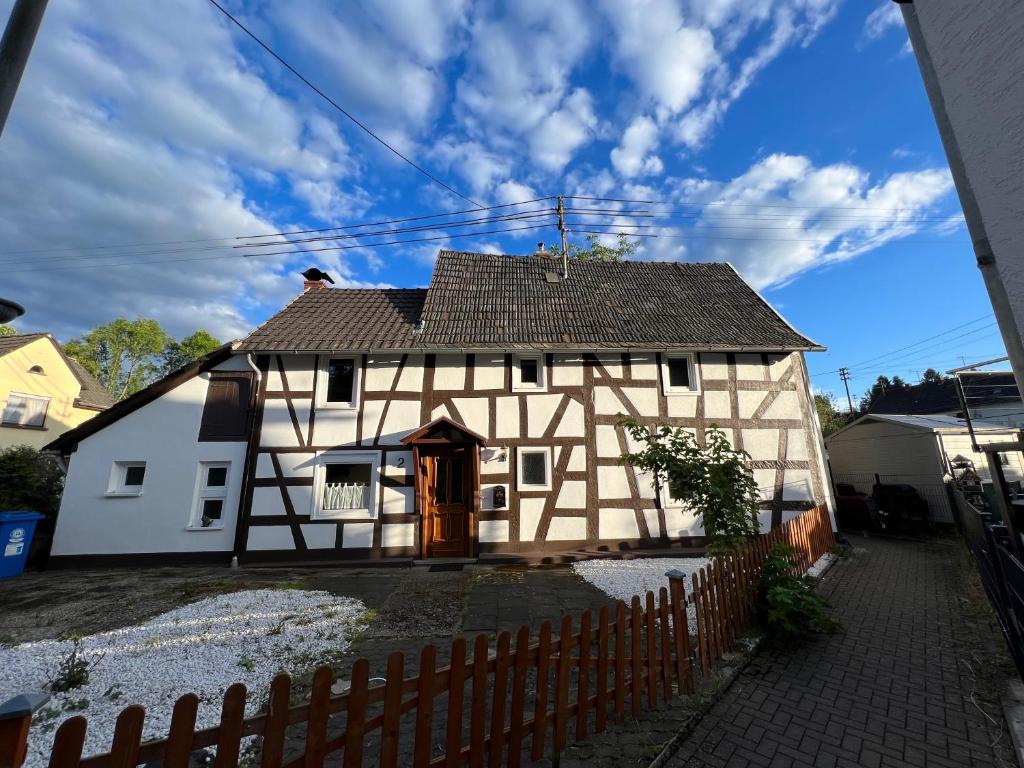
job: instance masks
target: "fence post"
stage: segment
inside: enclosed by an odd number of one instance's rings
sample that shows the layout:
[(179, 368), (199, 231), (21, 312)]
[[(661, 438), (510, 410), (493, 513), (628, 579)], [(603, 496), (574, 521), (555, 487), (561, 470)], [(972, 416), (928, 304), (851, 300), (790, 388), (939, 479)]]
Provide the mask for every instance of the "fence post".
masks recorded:
[(688, 617), (686, 604), (685, 575), (682, 571), (673, 569), (667, 572), (670, 587), (671, 607), (673, 615), (672, 624), (674, 637), (679, 694), (692, 692), (693, 685), (691, 648)]
[(17, 696), (0, 705), (0, 768), (20, 768), (27, 756), (28, 736), (32, 715), (49, 701), (50, 697), (42, 693), (30, 693)]

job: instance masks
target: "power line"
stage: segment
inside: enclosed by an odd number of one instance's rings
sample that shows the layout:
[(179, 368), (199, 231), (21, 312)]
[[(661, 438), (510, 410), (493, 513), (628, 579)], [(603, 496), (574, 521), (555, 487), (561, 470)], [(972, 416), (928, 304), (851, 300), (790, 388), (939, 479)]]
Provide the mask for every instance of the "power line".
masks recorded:
[(871, 210), (888, 211), (907, 211), (912, 212), (920, 209), (914, 208), (902, 208), (859, 206), (811, 206), (794, 203), (763, 203), (759, 202), (749, 203), (739, 201), (719, 200), (700, 202), (673, 202), (653, 200), (565, 195), (566, 200), (582, 200), (602, 202), (613, 202), (676, 207), (701, 207), (725, 205), (737, 205), (757, 208), (761, 207), (791, 209), (824, 210), (840, 210), (863, 211)]
[[(250, 258), (279, 255), (295, 255), (328, 250), (369, 249), (381, 247), (442, 240), (470, 238), (484, 235), (518, 231), (525, 231), (551, 228), (551, 224), (538, 224), (526, 226), (496, 229), (464, 233), (450, 233), (429, 237), (408, 239), (379, 243), (359, 243), (351, 245), (327, 248), (293, 251), (246, 253), (234, 253), (212, 256), (189, 258), (121, 262), (105, 264), (66, 265), (63, 269), (79, 269), (108, 268), (130, 266), (142, 266), (156, 264), (219, 260), (223, 259)], [(45, 266), (4, 271), (7, 274), (23, 272), (45, 271), (51, 268)]]
[(261, 39), (251, 31), (215, 0), (209, 0), (210, 3), (269, 54), (306, 85), (363, 131), (391, 152), (432, 181), (458, 197), (478, 207), (483, 207), (480, 203), (461, 193), (409, 158), (379, 136), (335, 101), (303, 75)]

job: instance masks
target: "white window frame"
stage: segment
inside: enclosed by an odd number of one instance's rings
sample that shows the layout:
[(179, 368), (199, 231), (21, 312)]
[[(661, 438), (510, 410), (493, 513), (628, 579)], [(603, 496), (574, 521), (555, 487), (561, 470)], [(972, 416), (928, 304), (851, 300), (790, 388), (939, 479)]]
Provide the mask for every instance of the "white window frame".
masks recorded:
[[(696, 353), (670, 352), (662, 352), (661, 357), (662, 388), (664, 396), (693, 396), (701, 394), (699, 363), (698, 365)], [(686, 360), (688, 364), (690, 377), (690, 387), (674, 387), (670, 385), (669, 370), (669, 360)]]
[(128, 468), (141, 466), (148, 473), (147, 461), (132, 461), (118, 460), (113, 463), (109, 480), (106, 496), (113, 497), (142, 497), (146, 479), (144, 474), (143, 484), (138, 486), (131, 486), (125, 485), (125, 479)]
[[(552, 482), (552, 451), (550, 447), (540, 446), (521, 446), (516, 448), (516, 483), (518, 491), (551, 491), (553, 487)], [(545, 457), (545, 470), (546, 484), (525, 484), (523, 477), (523, 453), (543, 453)]]
[[(45, 429), (46, 421), (51, 398), (43, 396), (26, 393), (11, 391), (8, 395), (7, 399), (4, 403), (4, 407), (0, 414), (0, 422), (3, 426), (27, 429)], [(15, 397), (27, 400), (40, 401), (44, 402), (43, 417), (41, 423), (37, 424), (28, 424), (17, 421), (7, 421), (5, 417), (10, 406), (10, 399)]]
[[(379, 509), (380, 479), (380, 452), (341, 451), (323, 451), (316, 454), (314, 468), (314, 477), (310, 519), (351, 520), (375, 520)], [(370, 464), (370, 509), (322, 510), (322, 500), (326, 479), (326, 468), (327, 464)]]
[[(225, 526), (224, 518), (227, 508), (227, 498), (231, 480), (231, 461), (201, 461), (198, 465), (192, 508), (187, 527), (191, 531), (223, 531)], [(204, 527), (201, 522), (203, 507), (206, 500), (222, 500), (221, 517), (216, 524)], [(223, 486), (207, 486), (208, 471), (214, 468), (222, 468), (226, 470), (225, 482)]]
[[(513, 356), (512, 367), (512, 392), (547, 392), (547, 374), (544, 353), (536, 354), (517, 354)], [(538, 370), (538, 384), (522, 383), (520, 365), (523, 360), (536, 360)]]
[[(359, 408), (360, 402), (361, 379), (363, 374), (362, 367), (362, 359), (361, 354), (340, 352), (318, 356), (318, 370), (315, 397), (316, 408), (328, 410), (355, 410)], [(326, 401), (329, 381), (329, 363), (332, 358), (352, 358), (354, 362), (354, 368), (352, 400), (347, 402), (334, 402)]]

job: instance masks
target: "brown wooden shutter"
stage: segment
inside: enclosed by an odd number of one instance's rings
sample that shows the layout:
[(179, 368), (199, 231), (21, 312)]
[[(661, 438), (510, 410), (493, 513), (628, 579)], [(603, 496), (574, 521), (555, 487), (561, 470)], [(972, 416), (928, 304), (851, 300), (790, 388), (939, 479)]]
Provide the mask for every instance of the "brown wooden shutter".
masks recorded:
[(242, 372), (212, 372), (206, 398), (198, 440), (203, 441), (242, 441), (248, 438), (249, 411), (253, 374)]

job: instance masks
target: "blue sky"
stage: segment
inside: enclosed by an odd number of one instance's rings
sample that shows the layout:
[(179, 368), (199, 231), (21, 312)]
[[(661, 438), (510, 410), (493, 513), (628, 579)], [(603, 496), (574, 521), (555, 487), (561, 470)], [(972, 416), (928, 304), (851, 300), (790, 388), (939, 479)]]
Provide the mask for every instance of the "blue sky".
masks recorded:
[[(609, 226), (636, 224), (622, 210), (656, 212), (639, 258), (731, 261), (795, 326), (830, 349), (808, 357), (816, 387), (839, 394), (841, 364), (853, 369), (855, 395), (882, 372), (913, 380), (929, 365), (942, 369), (1002, 352), (918, 71), (896, 6), (888, 0), (707, 0), (467, 2), (463, 0), (271, 3), (228, 1), (226, 7), (325, 91), (396, 147), (467, 196), (489, 206), (555, 194), (654, 200), (660, 205), (602, 204)], [(316, 262), (344, 285), (425, 285), (439, 243), (238, 259), (233, 236), (345, 225), (469, 208), (381, 148), (260, 50), (205, 0), (64, 0), (51, 4), (0, 148), (0, 260), (4, 292), (29, 308), (18, 328), (51, 330), (62, 340), (119, 315), (156, 317), (179, 336), (201, 325), (223, 337), (241, 336), (300, 290), (297, 270)], [(558, 235), (551, 229), (458, 238), (453, 247), (522, 254)], [(927, 344), (893, 351), (961, 325)], [(13, 2), (0, 0), (4, 18)]]

